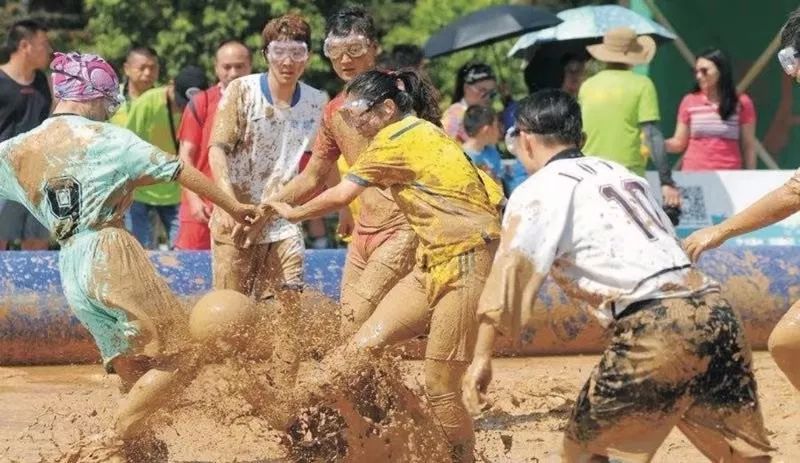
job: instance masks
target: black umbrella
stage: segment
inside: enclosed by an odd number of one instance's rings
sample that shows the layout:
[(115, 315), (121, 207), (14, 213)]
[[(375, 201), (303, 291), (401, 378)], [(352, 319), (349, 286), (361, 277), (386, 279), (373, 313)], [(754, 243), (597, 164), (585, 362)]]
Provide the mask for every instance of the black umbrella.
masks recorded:
[(489, 44), (526, 33), (554, 26), (562, 22), (557, 16), (542, 8), (522, 5), (503, 5), (490, 7), (471, 13), (448, 25), (428, 40), (424, 47), (425, 57), (432, 58), (445, 55), (462, 50)]

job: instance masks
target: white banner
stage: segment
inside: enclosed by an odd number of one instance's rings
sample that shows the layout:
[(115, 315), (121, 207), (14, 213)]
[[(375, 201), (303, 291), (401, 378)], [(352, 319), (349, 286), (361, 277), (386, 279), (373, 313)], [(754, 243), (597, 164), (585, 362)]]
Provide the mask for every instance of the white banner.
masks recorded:
[[(683, 172), (673, 172), (673, 178), (681, 190), (683, 200), (682, 213), (677, 230), (679, 236), (683, 237), (700, 228), (719, 223), (736, 213), (742, 211), (764, 195), (785, 183), (794, 174), (792, 170), (750, 171), (733, 171)], [(796, 214), (779, 223), (731, 240), (727, 244), (738, 245), (800, 245), (800, 214)], [(657, 172), (647, 172), (646, 178), (656, 191), (660, 191)], [(655, 195), (660, 198), (660, 194)]]

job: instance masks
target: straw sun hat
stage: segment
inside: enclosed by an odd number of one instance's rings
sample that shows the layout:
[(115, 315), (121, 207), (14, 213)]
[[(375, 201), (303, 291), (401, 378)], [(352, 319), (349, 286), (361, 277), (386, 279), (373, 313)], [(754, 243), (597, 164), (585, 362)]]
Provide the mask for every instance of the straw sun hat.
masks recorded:
[(637, 36), (636, 32), (632, 29), (627, 27), (621, 27), (608, 30), (604, 35), (602, 44), (591, 45), (586, 47), (588, 52), (596, 59), (603, 62), (614, 63), (621, 63), (633, 65), (644, 64), (649, 63), (654, 56), (656, 49), (656, 42), (650, 37), (645, 35), (641, 36)]

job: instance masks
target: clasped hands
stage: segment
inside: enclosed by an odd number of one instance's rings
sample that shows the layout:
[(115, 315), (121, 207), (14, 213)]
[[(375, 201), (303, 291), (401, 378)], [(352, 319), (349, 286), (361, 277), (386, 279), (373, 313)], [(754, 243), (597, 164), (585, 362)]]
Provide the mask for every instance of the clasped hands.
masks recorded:
[(240, 204), (234, 217), (218, 209), (219, 224), (223, 230), (231, 230), (230, 235), (234, 245), (240, 248), (249, 248), (254, 244), (260, 242), (259, 238), (265, 226), (277, 217), (281, 217), (294, 222), (292, 215), (293, 208), (289, 204), (275, 201), (269, 201), (258, 205), (248, 204)]

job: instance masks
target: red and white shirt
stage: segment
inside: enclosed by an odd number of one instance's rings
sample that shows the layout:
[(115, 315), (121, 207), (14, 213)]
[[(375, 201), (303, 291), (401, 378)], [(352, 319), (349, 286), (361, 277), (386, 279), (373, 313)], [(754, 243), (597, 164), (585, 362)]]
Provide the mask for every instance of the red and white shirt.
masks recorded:
[(741, 169), (743, 162), (739, 143), (742, 125), (756, 122), (756, 114), (752, 100), (745, 94), (739, 95), (739, 104), (736, 111), (726, 120), (722, 120), (717, 104), (710, 102), (702, 92), (697, 92), (686, 95), (679, 106), (678, 115), (678, 121), (688, 126), (690, 134), (689, 144), (683, 158), (682, 170), (689, 171)]

